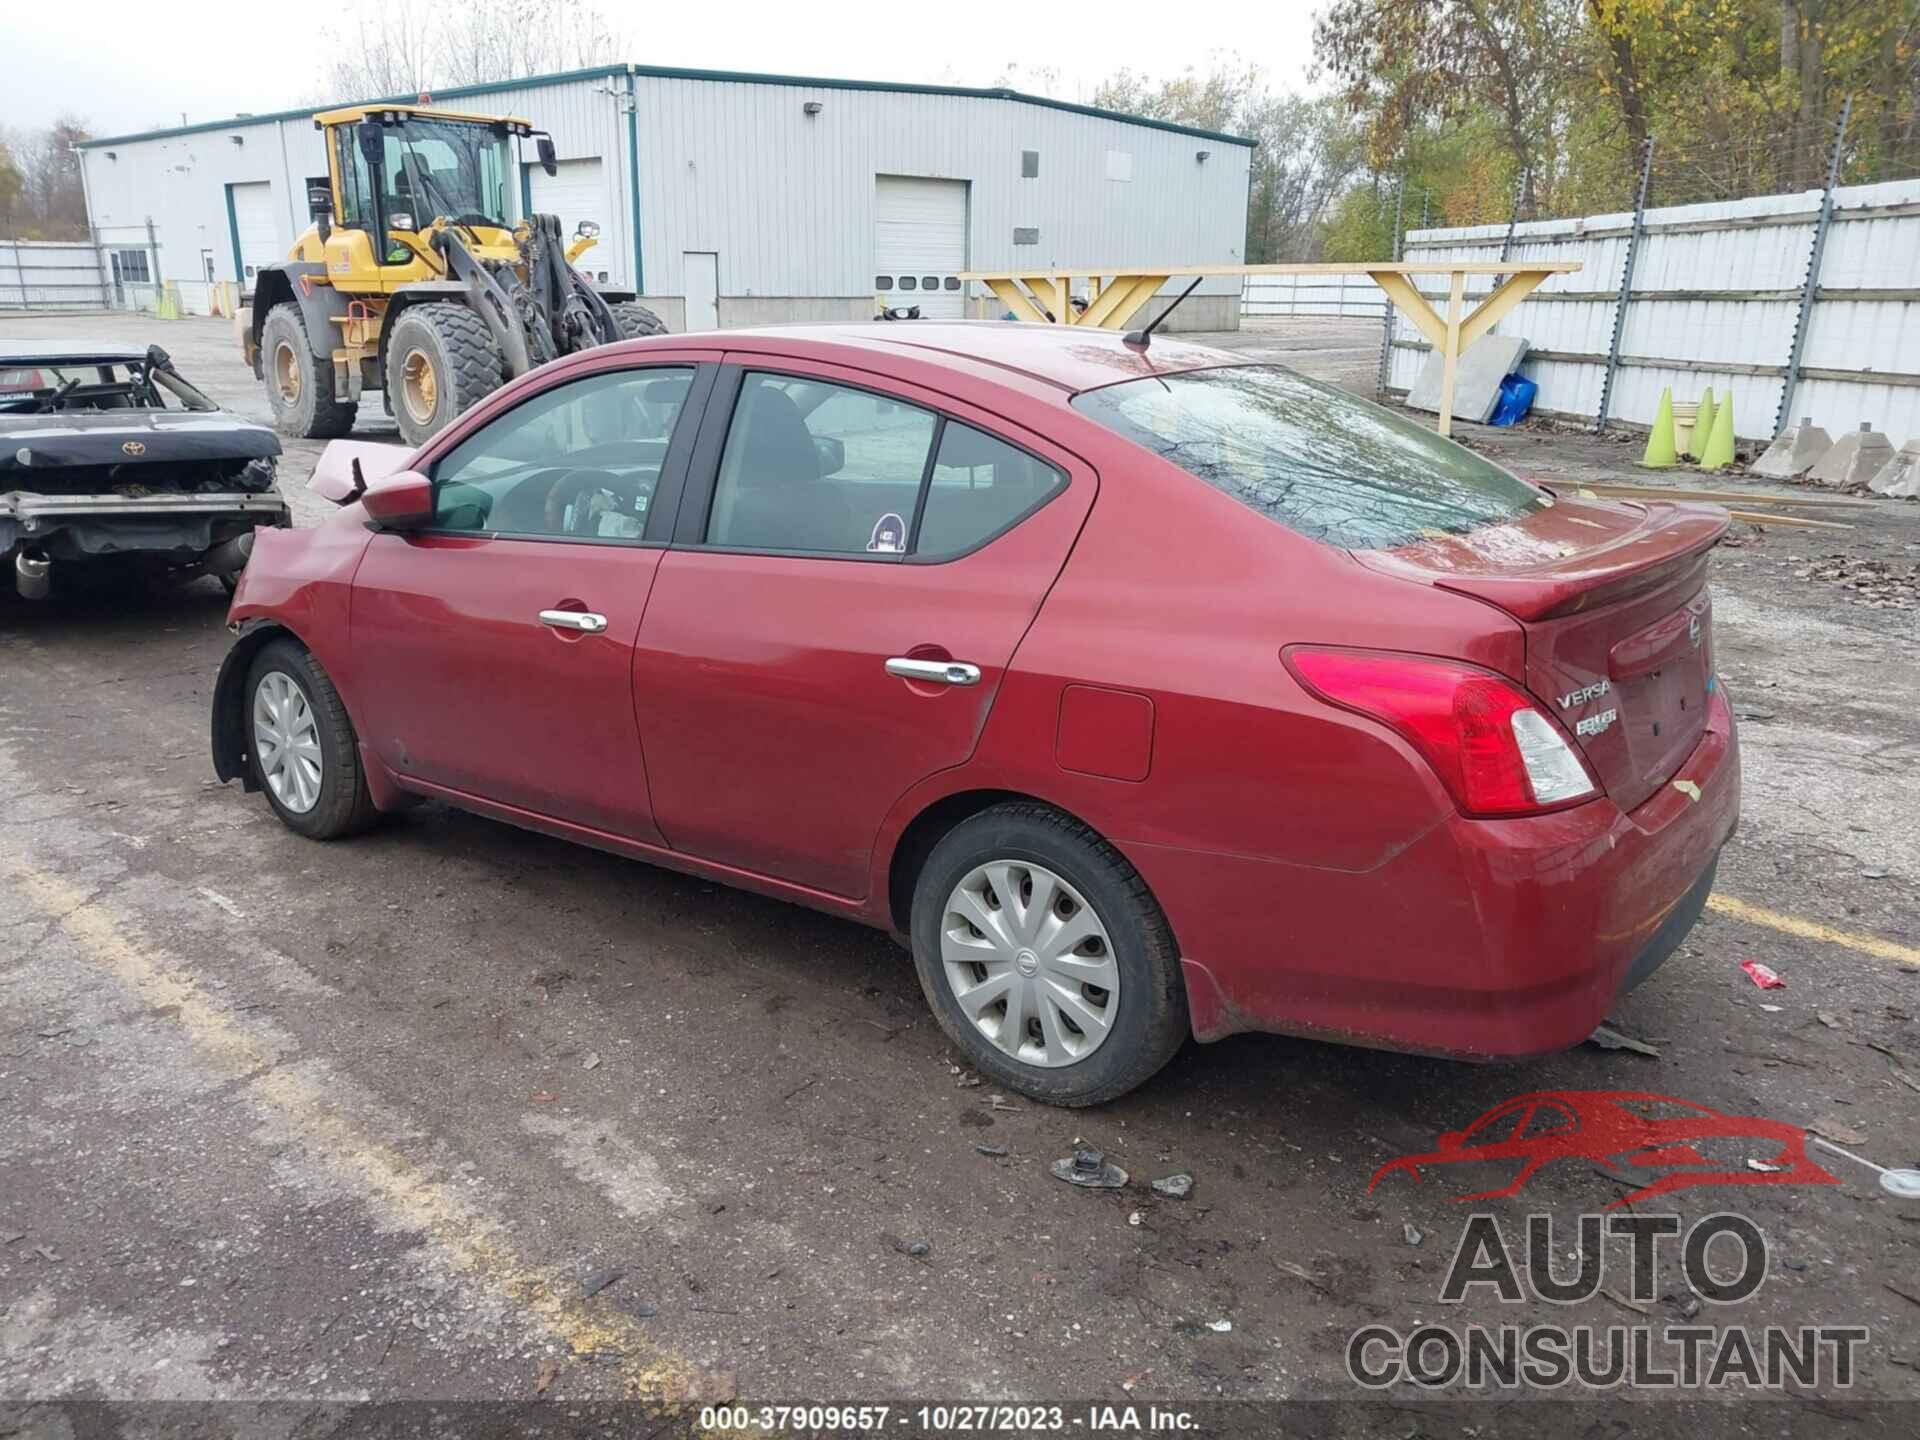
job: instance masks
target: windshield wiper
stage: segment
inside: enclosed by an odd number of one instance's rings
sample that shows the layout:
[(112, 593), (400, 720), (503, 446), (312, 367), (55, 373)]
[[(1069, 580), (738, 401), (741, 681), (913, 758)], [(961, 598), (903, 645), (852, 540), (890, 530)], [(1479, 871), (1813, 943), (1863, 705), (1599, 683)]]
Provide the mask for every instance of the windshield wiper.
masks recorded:
[(415, 186), (424, 193), (431, 203), (437, 206), (447, 222), (464, 230), (469, 241), (476, 246), (482, 244), (472, 227), (462, 219), (462, 213), (453, 206), (432, 176), (429, 168), (422, 164), (406, 131), (402, 128), (400, 134), (406, 157), (408, 173)]

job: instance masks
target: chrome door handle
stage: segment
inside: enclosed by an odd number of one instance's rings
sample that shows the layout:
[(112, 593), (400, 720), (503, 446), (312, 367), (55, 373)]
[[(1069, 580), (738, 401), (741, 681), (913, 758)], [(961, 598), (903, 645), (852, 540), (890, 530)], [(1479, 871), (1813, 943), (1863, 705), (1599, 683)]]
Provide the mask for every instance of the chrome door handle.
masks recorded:
[(598, 613), (578, 611), (549, 609), (539, 612), (539, 618), (542, 623), (555, 628), (570, 629), (590, 634), (596, 634), (606, 631), (608, 624), (606, 617)]
[(885, 669), (888, 674), (905, 679), (957, 686), (971, 686), (980, 682), (981, 672), (978, 666), (966, 662), (925, 660), (896, 657), (885, 661)]

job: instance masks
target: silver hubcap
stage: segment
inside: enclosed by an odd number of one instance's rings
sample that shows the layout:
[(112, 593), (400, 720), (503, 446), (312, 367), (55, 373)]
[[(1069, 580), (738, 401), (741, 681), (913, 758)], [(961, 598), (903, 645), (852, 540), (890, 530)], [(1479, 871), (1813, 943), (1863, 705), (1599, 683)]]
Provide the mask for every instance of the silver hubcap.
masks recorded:
[(987, 1040), (1008, 1056), (1036, 1067), (1061, 1067), (1084, 1060), (1104, 1043), (1118, 1014), (1119, 971), (1105, 927), (1084, 897), (1061, 877), (1044, 867), (1020, 861), (996, 861), (974, 868), (949, 895), (941, 922), (942, 962), (949, 987), (963, 1013)]
[(305, 693), (289, 675), (278, 671), (265, 674), (256, 690), (253, 707), (253, 739), (263, 779), (279, 803), (296, 814), (310, 811), (319, 799), (323, 765), (316, 718)]

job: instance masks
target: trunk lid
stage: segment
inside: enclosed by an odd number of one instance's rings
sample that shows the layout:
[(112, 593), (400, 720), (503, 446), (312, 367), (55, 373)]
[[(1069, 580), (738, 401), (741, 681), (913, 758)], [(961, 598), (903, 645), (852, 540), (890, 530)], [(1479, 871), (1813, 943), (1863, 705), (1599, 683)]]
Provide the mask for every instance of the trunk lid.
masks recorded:
[(1610, 797), (1624, 810), (1634, 809), (1677, 772), (1703, 733), (1712, 678), (1711, 607), (1705, 584), (1709, 552), (1728, 527), (1727, 513), (1715, 506), (1589, 500), (1561, 494), (1551, 507), (1461, 534), (1438, 535), (1391, 550), (1357, 552), (1356, 559), (1374, 569), (1482, 600), (1518, 620), (1527, 638), (1524, 683), (1573, 738)]

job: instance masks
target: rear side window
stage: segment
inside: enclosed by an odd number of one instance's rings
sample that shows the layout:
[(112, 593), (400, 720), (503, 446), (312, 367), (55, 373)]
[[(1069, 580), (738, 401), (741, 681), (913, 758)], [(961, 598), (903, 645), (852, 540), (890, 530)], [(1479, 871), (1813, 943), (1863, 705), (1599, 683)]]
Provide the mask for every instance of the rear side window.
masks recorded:
[(1010, 527), (1065, 483), (1063, 474), (1023, 451), (959, 422), (949, 421), (942, 427), (940, 443), (920, 522), (916, 554), (934, 558), (961, 553)]
[(1084, 414), (1241, 501), (1247, 507), (1317, 541), (1347, 549), (1393, 548), (1436, 533), (1458, 533), (1517, 517), (1552, 501), (1491, 463), (1409, 419), (1339, 389), (1280, 368), (1247, 366), (1150, 377), (1083, 393), (1071, 403)]

